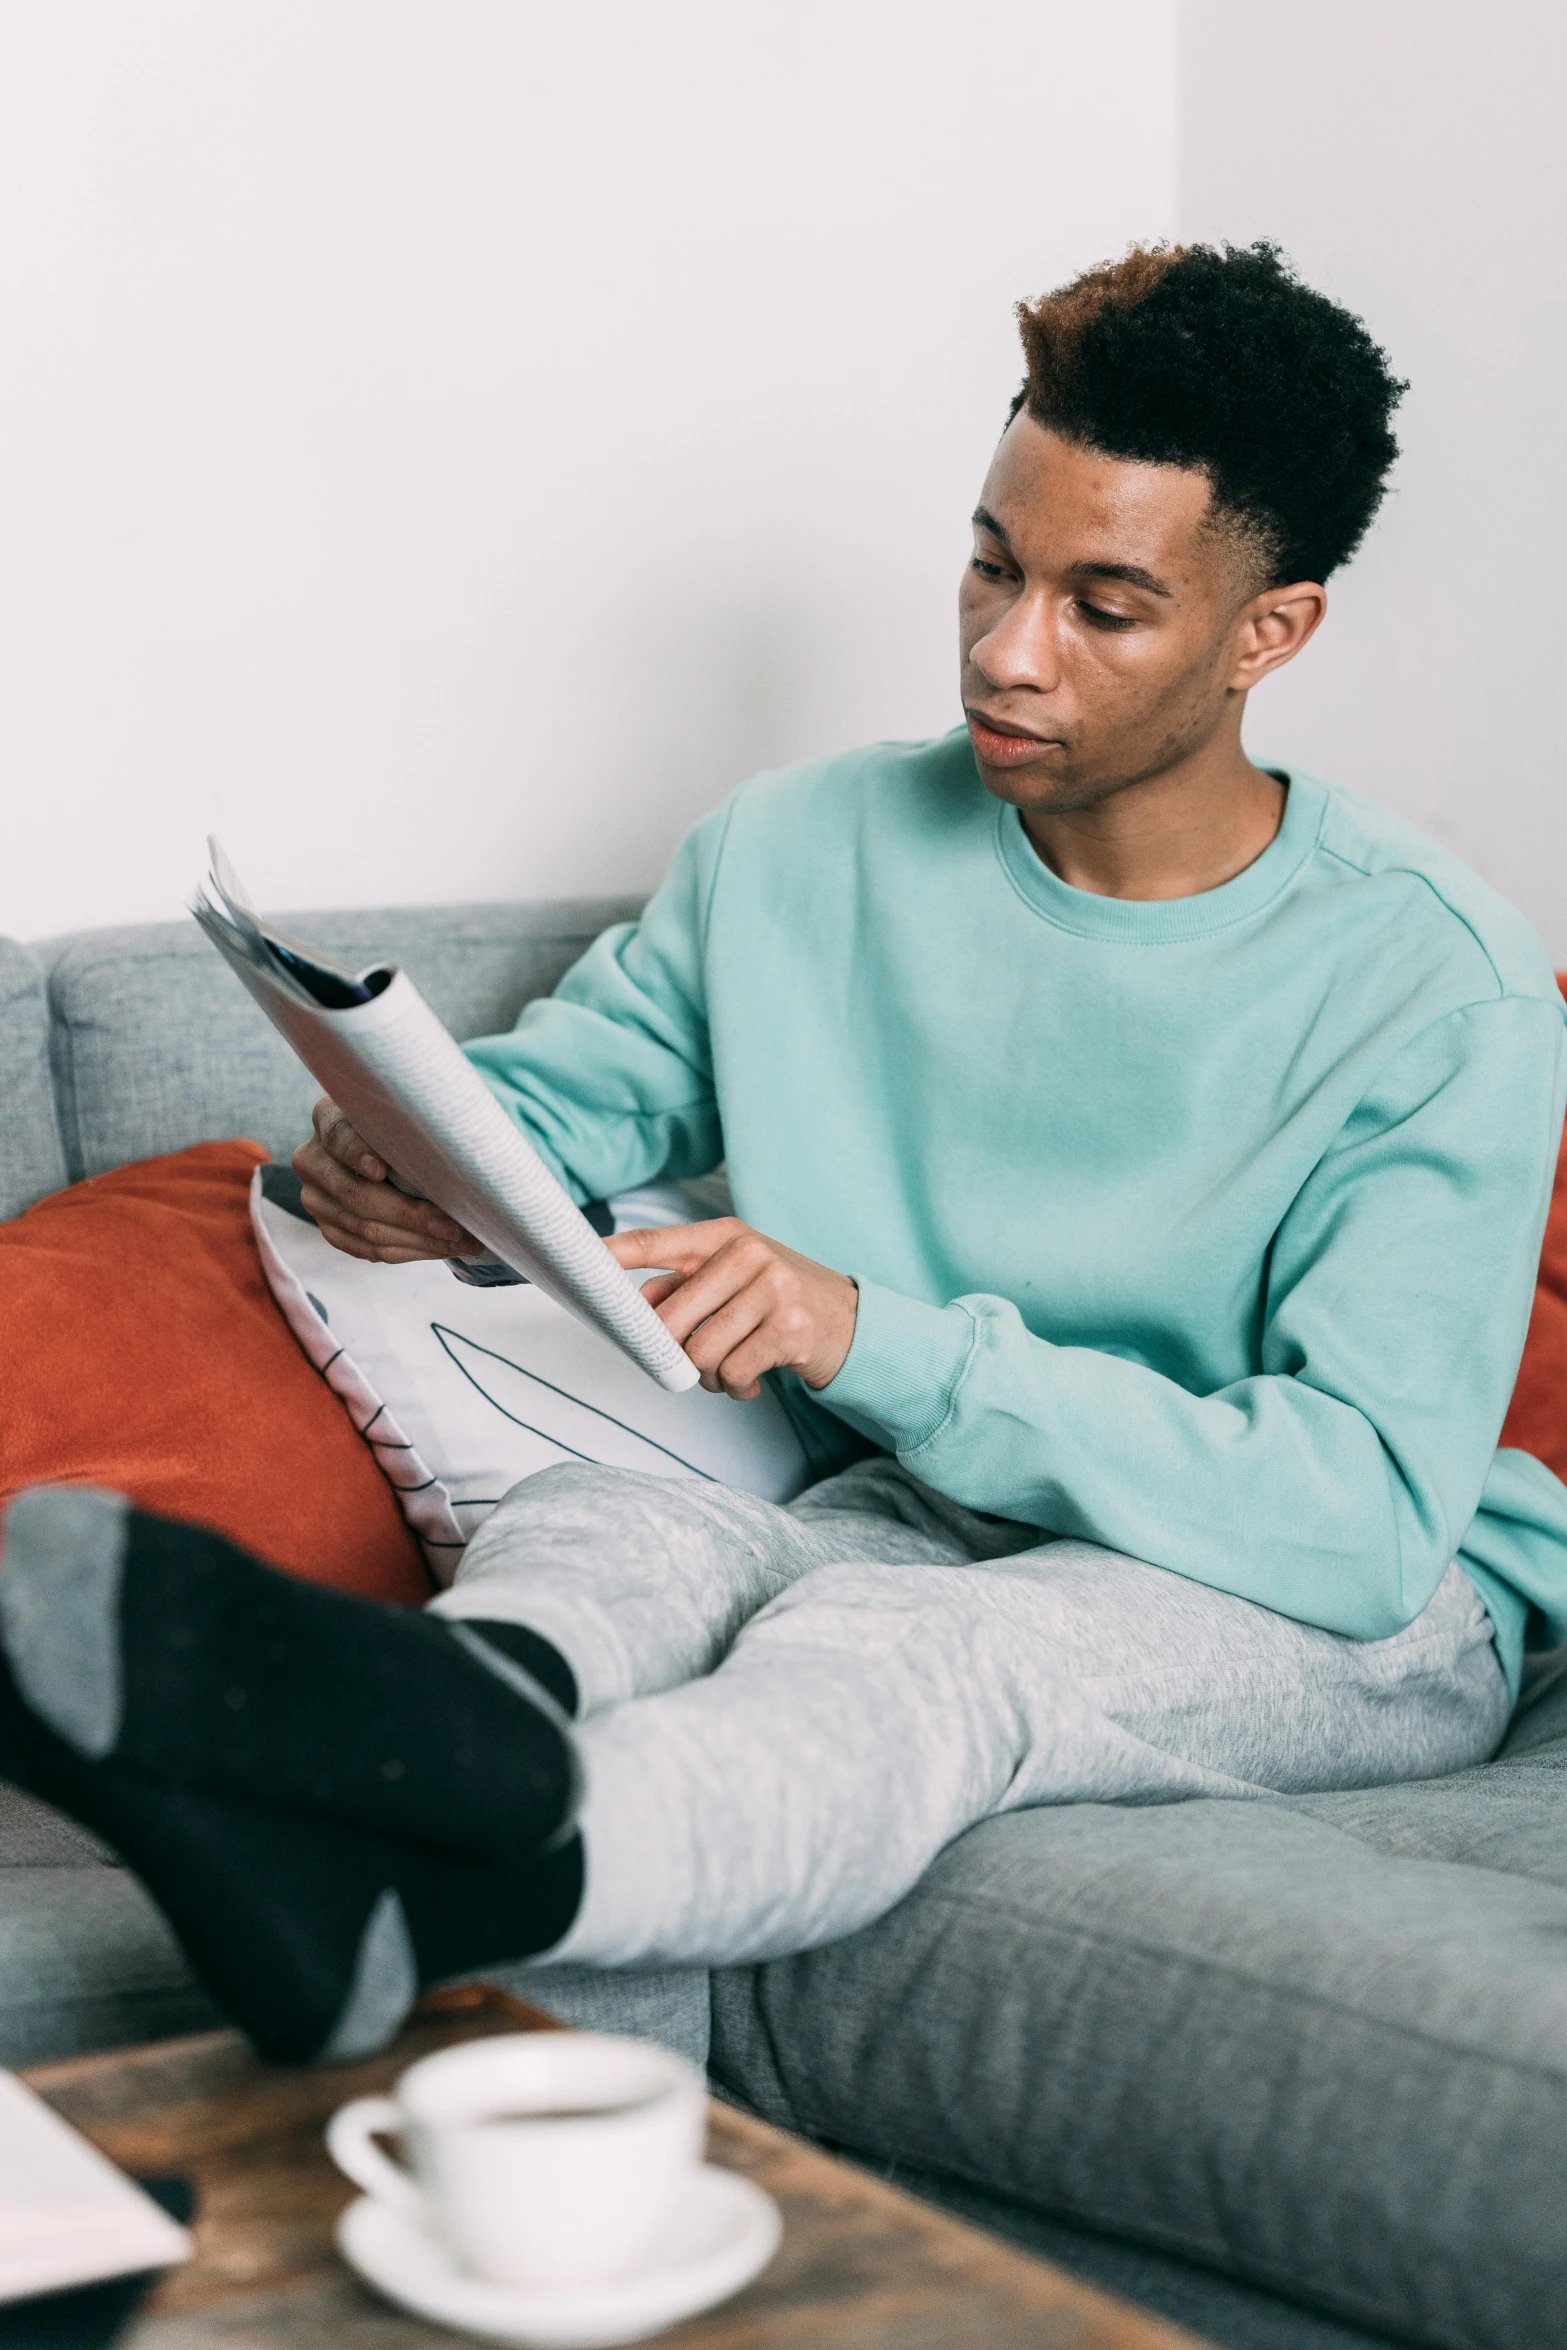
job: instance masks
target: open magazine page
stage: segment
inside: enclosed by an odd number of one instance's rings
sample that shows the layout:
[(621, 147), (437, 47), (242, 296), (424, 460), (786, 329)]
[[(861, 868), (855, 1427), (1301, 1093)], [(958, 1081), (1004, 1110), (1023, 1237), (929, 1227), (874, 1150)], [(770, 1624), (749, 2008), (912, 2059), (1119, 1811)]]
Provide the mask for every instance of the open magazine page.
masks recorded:
[(325, 1091), (407, 1187), (429, 1198), (519, 1273), (612, 1340), (662, 1386), (676, 1392), (697, 1384), (697, 1370), (507, 1114), (404, 972), (377, 967), (354, 978), (256, 918), (215, 841), (210, 894), (200, 892), (191, 910), (223, 957)]

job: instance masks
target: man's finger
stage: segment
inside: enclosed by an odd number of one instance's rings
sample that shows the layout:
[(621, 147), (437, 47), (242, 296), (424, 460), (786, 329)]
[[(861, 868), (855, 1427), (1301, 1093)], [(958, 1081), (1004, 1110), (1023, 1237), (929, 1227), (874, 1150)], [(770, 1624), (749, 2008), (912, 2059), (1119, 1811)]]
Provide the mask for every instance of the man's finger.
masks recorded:
[(767, 1327), (764, 1323), (749, 1337), (741, 1342), (717, 1367), (717, 1377), (722, 1390), (735, 1400), (753, 1401), (761, 1391), (762, 1374), (779, 1366), (778, 1350), (770, 1345)]
[(693, 1332), (754, 1282), (769, 1260), (766, 1244), (747, 1232), (741, 1240), (728, 1242), (713, 1256), (684, 1278), (656, 1310), (664, 1324), (683, 1346)]
[(384, 1181), (389, 1172), (384, 1161), (363, 1141), (340, 1108), (326, 1096), (315, 1103), (312, 1113), (312, 1121), (318, 1141), (333, 1158), (368, 1181)]
[(382, 1263), (409, 1264), (442, 1261), (439, 1255), (427, 1246), (413, 1243), (374, 1240), (339, 1225), (323, 1224), (320, 1228), (324, 1238), (339, 1252), (367, 1261)]
[(683, 1226), (628, 1230), (608, 1237), (606, 1245), (625, 1269), (667, 1268), (687, 1275), (748, 1229), (736, 1219), (726, 1218)]
[(421, 1225), (404, 1225), (382, 1211), (386, 1195), (378, 1191), (369, 1193), (367, 1214), (359, 1203), (347, 1202), (322, 1190), (307, 1178), (301, 1185), (301, 1205), (329, 1238), (344, 1232), (375, 1245), (393, 1247), (424, 1259), (477, 1252), (478, 1244), (455, 1223), (432, 1232)]
[(757, 1284), (751, 1283), (700, 1323), (683, 1342), (687, 1354), (700, 1371), (717, 1373), (743, 1342), (757, 1343), (757, 1335), (766, 1321), (769, 1302)]
[(401, 1198), (384, 1183), (374, 1184), (354, 1174), (317, 1140), (302, 1145), (294, 1152), (295, 1170), (329, 1196), (350, 1203), (389, 1201), (389, 1212), (401, 1213)]
[(322, 1235), (337, 1252), (361, 1261), (389, 1264), (410, 1264), (430, 1261), (431, 1251), (417, 1247), (373, 1245), (341, 1227), (322, 1224)]
[(388, 1184), (372, 1184), (353, 1175), (317, 1143), (305, 1143), (296, 1150), (292, 1164), (305, 1182), (348, 1214), (396, 1227), (400, 1237), (419, 1234), (454, 1254), (460, 1245), (475, 1246), (460, 1226), (431, 1203), (410, 1198)]

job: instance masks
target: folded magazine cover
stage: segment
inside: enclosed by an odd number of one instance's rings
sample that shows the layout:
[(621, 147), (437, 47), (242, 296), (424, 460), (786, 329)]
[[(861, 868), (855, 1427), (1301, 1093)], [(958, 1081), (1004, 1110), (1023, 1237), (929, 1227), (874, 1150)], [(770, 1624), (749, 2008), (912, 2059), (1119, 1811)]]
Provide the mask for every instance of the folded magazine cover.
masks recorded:
[(699, 1372), (503, 1108), (404, 972), (387, 964), (350, 974), (258, 917), (215, 838), (208, 881), (191, 903), (194, 916), (236, 975), (310, 1072), (406, 1190), (428, 1199), (479, 1239), (495, 1258), (612, 1341), (662, 1387), (676, 1393), (698, 1384)]

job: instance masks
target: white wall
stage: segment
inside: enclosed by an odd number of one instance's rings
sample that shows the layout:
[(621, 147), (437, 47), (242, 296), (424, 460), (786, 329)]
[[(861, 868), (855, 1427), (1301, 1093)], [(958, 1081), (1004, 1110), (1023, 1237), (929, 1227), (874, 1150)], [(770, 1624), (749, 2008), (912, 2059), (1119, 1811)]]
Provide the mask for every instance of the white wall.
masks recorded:
[(1362, 554), (1334, 587), (1328, 627), (1298, 663), (1255, 697), (1248, 735), (1253, 754), (1289, 757), (1403, 810), (1465, 857), (1530, 914), (1559, 960), (1567, 960), (1567, 792), (1564, 781), (1559, 573), (1567, 531), (1567, 308), (1561, 258), (1567, 219), (1567, 144), (1561, 120), (1567, 79), (1567, 13), (1543, 0), (1314, 0), (1310, 7), (1257, 7), (1254, 0), (1183, 0), (1180, 39), (1180, 230), (1186, 236), (1277, 237), (1309, 279), (1362, 313), (1412, 386), (1403, 410), (1397, 486)]
[(919, 0), (221, 0), (3, 0), (0, 49), (0, 929), (19, 935), (179, 912), (215, 825), (264, 904), (366, 903), (650, 884), (685, 823), (753, 768), (876, 736), (941, 729), (956, 718), (953, 604), (967, 512), (1020, 370), (1010, 303), (1173, 221), (1173, 1), (992, 0), (981, 14)]

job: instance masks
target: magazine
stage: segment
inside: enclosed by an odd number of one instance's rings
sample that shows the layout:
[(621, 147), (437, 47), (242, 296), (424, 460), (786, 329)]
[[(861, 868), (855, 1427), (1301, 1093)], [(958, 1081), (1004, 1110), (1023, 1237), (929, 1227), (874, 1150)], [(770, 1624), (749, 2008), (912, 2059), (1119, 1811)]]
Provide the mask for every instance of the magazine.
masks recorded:
[[(0, 2070), (0, 2305), (116, 2276), (161, 2269), (190, 2259), (191, 2236), (14, 2074)], [(33, 2314), (6, 2308), (0, 2339), (41, 2343), (90, 2338), (72, 2331), (70, 2304), (52, 2305)]]
[[(216, 839), (210, 839), (211, 872), (190, 909), (208, 937), (311, 1074), (390, 1169), (399, 1188), (431, 1201), (484, 1244), (491, 1261), (478, 1278), (523, 1277), (611, 1340), (663, 1388), (678, 1392), (696, 1385), (699, 1372), (506, 1112), (404, 971), (385, 964), (349, 973), (258, 916)], [(452, 1259), (458, 1277), (473, 1279), (472, 1268)]]

